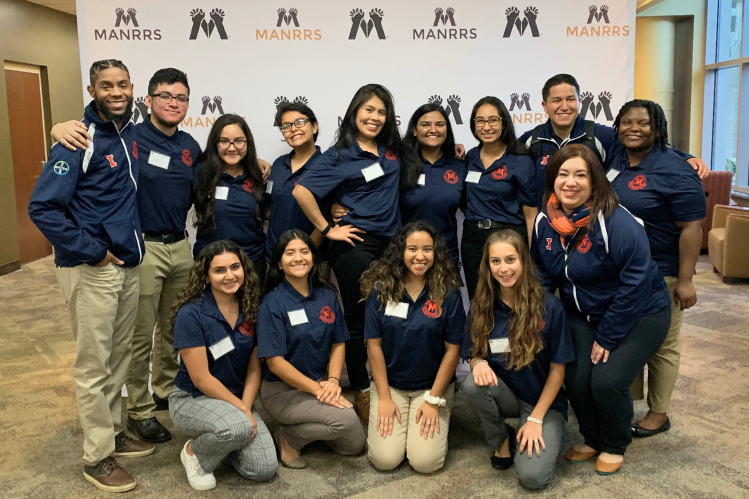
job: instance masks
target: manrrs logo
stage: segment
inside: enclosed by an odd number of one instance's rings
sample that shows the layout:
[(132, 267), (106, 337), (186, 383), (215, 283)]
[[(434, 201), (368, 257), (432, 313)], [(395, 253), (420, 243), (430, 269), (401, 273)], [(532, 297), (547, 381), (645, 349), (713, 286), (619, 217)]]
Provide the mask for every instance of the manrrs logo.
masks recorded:
[(582, 92), (580, 96), (581, 102), (581, 107), (580, 114), (584, 120), (585, 119), (589, 110), (593, 117), (597, 121), (602, 112), (606, 121), (612, 122), (614, 119), (611, 109), (611, 102), (613, 97), (611, 93), (607, 91), (603, 91), (598, 96), (598, 101), (597, 103), (593, 93), (589, 92)]
[(181, 122), (181, 127), (186, 128), (207, 128), (213, 125), (218, 116), (225, 114), (223, 107), (223, 98), (220, 96), (209, 97), (204, 95), (201, 99), (202, 106), (201, 104), (200, 116), (195, 118), (191, 117), (187, 117)]
[(455, 9), (450, 7), (444, 10), (439, 7), (434, 10), (434, 14), (432, 28), (424, 29), (413, 29), (413, 40), (422, 39), (426, 40), (435, 39), (476, 39), (477, 35), (476, 28), (456, 28)]
[(202, 104), (201, 115), (206, 115), (209, 110), (213, 115), (217, 110), (219, 115), (225, 114), (222, 107), (222, 97), (218, 96), (214, 96), (212, 100), (209, 96), (205, 96), (201, 98)]
[(528, 28), (530, 28), (532, 37), (536, 38), (540, 36), (538, 29), (537, 22), (539, 11), (536, 7), (530, 6), (524, 10), (522, 20), (521, 19), (519, 8), (513, 6), (506, 9), (505, 14), (507, 20), (503, 36), (503, 38), (509, 38), (513, 32), (513, 28), (515, 28), (520, 36), (523, 36)]
[(138, 97), (134, 99), (134, 108), (132, 117), (134, 125), (140, 121), (144, 121), (149, 119), (149, 107), (145, 102), (144, 97)]
[(189, 40), (196, 40), (202, 31), (206, 38), (211, 38), (215, 30), (221, 40), (226, 40), (228, 37), (224, 25), (225, 14), (223, 10), (216, 8), (211, 10), (207, 20), (204, 10), (198, 8), (190, 11), (190, 16), (192, 20), (192, 25)]
[[(283, 104), (286, 103), (293, 102), (288, 100), (286, 96), (279, 96), (274, 99), (274, 102), (277, 112)], [(298, 103), (306, 105), (309, 105), (308, 99), (303, 96), (297, 96), (293, 101), (294, 103)]]
[(352, 21), (351, 29), (348, 38), (350, 40), (356, 39), (357, 35), (359, 31), (363, 32), (366, 38), (369, 38), (373, 28), (377, 34), (377, 38), (382, 40), (386, 38), (382, 24), (382, 21), (384, 14), (383, 10), (376, 8), (371, 9), (369, 13), (369, 19), (365, 21), (365, 12), (361, 9), (357, 8), (350, 11), (351, 23)]
[(299, 15), (298, 9), (289, 7), (288, 14), (286, 8), (280, 8), (276, 10), (277, 17), (275, 20), (275, 29), (256, 29), (256, 40), (321, 40), (321, 29), (295, 29), (300, 28)]
[(611, 21), (609, 16), (610, 8), (606, 5), (590, 5), (588, 8), (588, 15), (586, 25), (576, 26), (567, 26), (567, 37), (595, 37), (618, 36), (629, 36), (629, 25), (611, 25)]
[(608, 15), (609, 8), (607, 5), (603, 5), (599, 8), (595, 5), (590, 5), (589, 8), (589, 16), (586, 24), (591, 24), (594, 20), (599, 23), (603, 19), (606, 24), (611, 24)]
[(94, 40), (143, 40), (156, 41), (161, 40), (161, 29), (141, 29), (139, 21), (137, 17), (137, 10), (133, 8), (126, 9), (119, 7), (115, 9), (115, 16), (114, 29), (107, 28), (101, 29), (94, 29)]
[(452, 116), (453, 119), (456, 125), (463, 125), (463, 120), (460, 111), (461, 98), (457, 94), (453, 94), (447, 97), (445, 106), (440, 95), (432, 95), (428, 100), (429, 103), (435, 104), (443, 108), (448, 117)]
[(546, 122), (548, 117), (545, 113), (539, 112), (532, 112), (530, 98), (531, 100), (531, 94), (527, 92), (521, 94), (515, 93), (510, 94), (510, 103), (508, 111), (511, 112), (513, 123), (528, 124), (538, 124)]

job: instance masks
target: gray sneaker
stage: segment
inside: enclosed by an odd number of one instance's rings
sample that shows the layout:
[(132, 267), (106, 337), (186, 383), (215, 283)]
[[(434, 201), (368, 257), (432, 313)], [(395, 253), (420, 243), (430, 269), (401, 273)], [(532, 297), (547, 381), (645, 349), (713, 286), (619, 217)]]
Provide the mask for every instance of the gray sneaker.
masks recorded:
[(93, 484), (98, 488), (103, 491), (116, 493), (130, 491), (136, 487), (136, 479), (132, 476), (119, 465), (114, 457), (108, 457), (96, 465), (90, 466), (85, 464), (83, 475), (85, 479)]

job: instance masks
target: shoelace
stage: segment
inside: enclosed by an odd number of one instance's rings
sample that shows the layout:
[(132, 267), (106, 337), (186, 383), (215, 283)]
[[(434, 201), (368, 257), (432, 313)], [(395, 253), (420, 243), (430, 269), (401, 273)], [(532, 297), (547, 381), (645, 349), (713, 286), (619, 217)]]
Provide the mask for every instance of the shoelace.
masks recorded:
[(196, 473), (201, 476), (208, 475), (202, 469), (199, 462), (195, 456), (188, 453), (187, 454), (189, 457), (189, 461), (191, 466)]
[(104, 467), (107, 472), (107, 474), (111, 474), (114, 470), (121, 467), (114, 457), (109, 457), (105, 458), (103, 462)]

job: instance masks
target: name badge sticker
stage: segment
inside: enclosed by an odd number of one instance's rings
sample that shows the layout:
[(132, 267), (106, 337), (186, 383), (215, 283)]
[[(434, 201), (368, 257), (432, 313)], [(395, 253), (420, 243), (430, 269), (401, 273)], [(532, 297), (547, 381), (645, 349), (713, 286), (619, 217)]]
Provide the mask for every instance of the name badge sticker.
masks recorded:
[(490, 350), (492, 354), (497, 354), (504, 353), (509, 347), (509, 338), (501, 338), (499, 339), (490, 339), (489, 344)]
[(425, 186), (425, 174), (421, 173), (418, 180), (418, 185), (423, 186)]
[(607, 179), (611, 182), (612, 182), (617, 178), (620, 173), (620, 171), (612, 168), (609, 171), (606, 175)]
[(386, 306), (385, 315), (390, 316), (398, 317), (403, 319), (407, 319), (409, 305), (405, 302), (395, 303), (391, 302)]
[(148, 163), (163, 169), (168, 169), (170, 161), (170, 156), (159, 153), (155, 151), (151, 151), (149, 155)]
[(362, 169), (361, 171), (364, 177), (366, 182), (369, 182), (384, 175), (385, 174), (382, 168), (379, 163), (375, 163), (370, 166)]
[(272, 180), (268, 180), (266, 184), (266, 193), (271, 195), (273, 187), (273, 182)]
[(215, 199), (218, 200), (227, 200), (228, 198), (229, 191), (229, 187), (225, 186), (217, 186), (215, 192)]
[(471, 171), (467, 173), (466, 182), (475, 183), (479, 183), (479, 182), (481, 178), (481, 172), (473, 171)]
[(217, 360), (224, 355), (234, 350), (235, 348), (231, 339), (229, 336), (228, 336), (213, 345), (209, 347), (209, 349), (214, 359)]
[(306, 313), (304, 309), (298, 309), (300, 310), (288, 311), (288, 315), (291, 325), (294, 326), (301, 324), (308, 323), (308, 319)]

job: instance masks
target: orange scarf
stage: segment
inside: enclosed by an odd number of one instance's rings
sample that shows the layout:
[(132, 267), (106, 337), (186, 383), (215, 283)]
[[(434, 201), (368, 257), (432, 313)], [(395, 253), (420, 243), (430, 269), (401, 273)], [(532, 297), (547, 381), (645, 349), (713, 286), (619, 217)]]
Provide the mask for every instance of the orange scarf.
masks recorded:
[(561, 204), (558, 199), (555, 193), (551, 193), (547, 206), (547, 212), (552, 228), (562, 236), (571, 236), (575, 234), (578, 229), (587, 226), (589, 218), (589, 213), (592, 203), (588, 200), (584, 205), (584, 209), (574, 210), (570, 217), (566, 216), (561, 208)]

